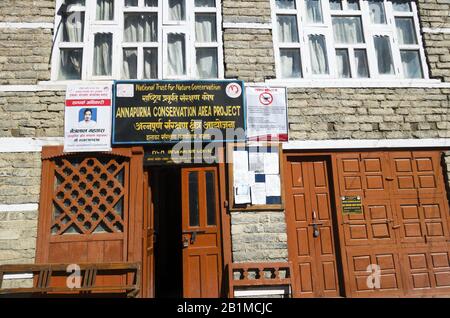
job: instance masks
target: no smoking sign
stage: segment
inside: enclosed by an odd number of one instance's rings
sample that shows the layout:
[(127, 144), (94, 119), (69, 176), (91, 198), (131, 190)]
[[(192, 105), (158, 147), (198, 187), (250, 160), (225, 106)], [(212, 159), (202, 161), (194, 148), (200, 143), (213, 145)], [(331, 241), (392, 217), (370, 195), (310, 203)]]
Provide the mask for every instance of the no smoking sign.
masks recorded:
[(268, 92), (265, 92), (260, 94), (259, 99), (260, 103), (266, 106), (268, 106), (272, 104), (273, 102), (273, 96), (272, 94)]

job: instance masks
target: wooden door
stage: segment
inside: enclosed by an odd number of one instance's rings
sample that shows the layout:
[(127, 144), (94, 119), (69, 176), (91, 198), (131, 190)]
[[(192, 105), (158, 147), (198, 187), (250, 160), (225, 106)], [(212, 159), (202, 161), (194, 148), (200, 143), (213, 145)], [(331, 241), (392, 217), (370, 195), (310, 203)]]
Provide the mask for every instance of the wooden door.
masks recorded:
[[(448, 293), (450, 287), (449, 210), (445, 192), (444, 180), (440, 166), (440, 152), (423, 152), (400, 151), (396, 152), (377, 152), (340, 153), (335, 155), (339, 184), (337, 197), (344, 196), (361, 196), (363, 208), (362, 213), (345, 215), (341, 213), (342, 207), (339, 199), (337, 205), (337, 219), (341, 227), (341, 250), (348, 269), (345, 273), (347, 295), (353, 297), (422, 296)], [(367, 268), (374, 265), (379, 267), (379, 276), (380, 286), (375, 289), (367, 284), (368, 275), (374, 273)]]
[(220, 297), (222, 273), (221, 229), (220, 225), (219, 202), (219, 195), (218, 170), (214, 167), (204, 167), (200, 168), (182, 168), (182, 234), (181, 243), (183, 247), (183, 296), (187, 298), (207, 298)]
[(155, 233), (154, 226), (154, 209), (152, 197), (152, 193), (151, 188), (149, 182), (149, 173), (145, 171), (144, 176), (144, 240), (143, 245), (144, 249), (143, 254), (143, 267), (143, 297), (149, 298), (153, 298), (155, 295), (154, 291), (155, 285), (154, 275), (155, 271), (154, 254)]
[(294, 297), (332, 297), (339, 296), (339, 284), (336, 260), (334, 230), (331, 205), (327, 161), (323, 158), (319, 157), (305, 158), (288, 155), (285, 167), (286, 183), (286, 214), (288, 229), (288, 239), (289, 257), (293, 264), (295, 281), (294, 288)]
[[(42, 179), (36, 257), (36, 263), (72, 263), (76, 264), (122, 262), (141, 262), (142, 222), (141, 218), (142, 212), (142, 173), (142, 152), (135, 149), (116, 149), (112, 152), (95, 155), (89, 154), (66, 154), (60, 146), (43, 148), (42, 157)], [(120, 283), (125, 277), (101, 277), (97, 282), (98, 286)], [(52, 279), (52, 287), (65, 286), (65, 277)]]

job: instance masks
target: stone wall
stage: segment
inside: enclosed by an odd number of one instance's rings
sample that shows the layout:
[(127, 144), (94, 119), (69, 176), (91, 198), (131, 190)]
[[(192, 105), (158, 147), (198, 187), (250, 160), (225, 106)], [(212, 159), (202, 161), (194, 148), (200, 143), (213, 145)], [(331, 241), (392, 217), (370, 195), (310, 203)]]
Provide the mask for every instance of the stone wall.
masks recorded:
[(55, 0), (2, 0), (0, 3), (0, 22), (24, 22), (47, 23), (53, 23), (55, 14)]
[(0, 137), (63, 137), (64, 133), (64, 107), (65, 91), (41, 91), (39, 92), (0, 92)]
[(378, 139), (431, 138), (450, 138), (450, 89), (395, 88), (348, 89), (339, 88), (297, 88), (288, 90), (288, 104), (290, 135), (291, 140), (351, 139)]
[(237, 212), (231, 214), (231, 225), (232, 241), (233, 261), (238, 263), (241, 262), (270, 262), (287, 261), (288, 254), (287, 251), (287, 241), (285, 217), (284, 212)]
[(222, 0), (223, 16), (223, 22), (228, 23), (270, 23), (271, 21), (270, 0)]

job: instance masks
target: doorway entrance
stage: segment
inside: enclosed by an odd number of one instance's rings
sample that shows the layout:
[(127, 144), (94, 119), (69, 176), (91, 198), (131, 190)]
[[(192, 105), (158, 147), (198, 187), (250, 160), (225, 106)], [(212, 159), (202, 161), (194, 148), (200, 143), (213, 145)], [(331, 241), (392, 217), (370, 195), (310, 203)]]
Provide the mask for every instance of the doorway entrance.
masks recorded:
[(221, 227), (219, 203), (219, 176), (217, 167), (167, 167), (153, 168), (149, 170), (149, 183), (151, 191), (149, 198), (153, 204), (148, 213), (153, 213), (153, 223), (152, 230), (154, 239), (148, 241), (153, 243), (154, 259), (154, 278), (155, 296), (161, 298), (220, 297), (222, 288), (222, 248)]

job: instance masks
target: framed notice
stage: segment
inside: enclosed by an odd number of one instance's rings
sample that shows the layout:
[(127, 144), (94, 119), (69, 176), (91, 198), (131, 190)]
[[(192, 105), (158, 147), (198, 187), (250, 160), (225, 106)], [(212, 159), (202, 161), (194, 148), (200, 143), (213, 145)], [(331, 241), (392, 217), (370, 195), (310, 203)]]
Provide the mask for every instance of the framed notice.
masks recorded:
[(284, 190), (282, 186), (283, 182), (282, 164), (281, 160), (282, 156), (282, 148), (280, 144), (248, 145), (241, 143), (229, 144), (227, 149), (228, 163), (229, 189), (230, 211), (284, 210)]
[(263, 86), (253, 87), (246, 87), (247, 128), (247, 138), (251, 141), (279, 141), (281, 142), (288, 141), (288, 129), (287, 106), (286, 88), (268, 87)]
[(205, 143), (213, 141), (218, 142), (232, 140), (245, 141), (245, 128), (244, 87), (242, 81), (230, 80), (205, 81), (115, 81), (115, 95), (113, 109), (113, 145), (132, 144), (172, 144), (184, 141), (201, 142)]
[(64, 152), (80, 152), (111, 151), (111, 128), (112, 94), (112, 89), (111, 85), (106, 84), (104, 85), (68, 85), (66, 93), (65, 108), (64, 135)]

